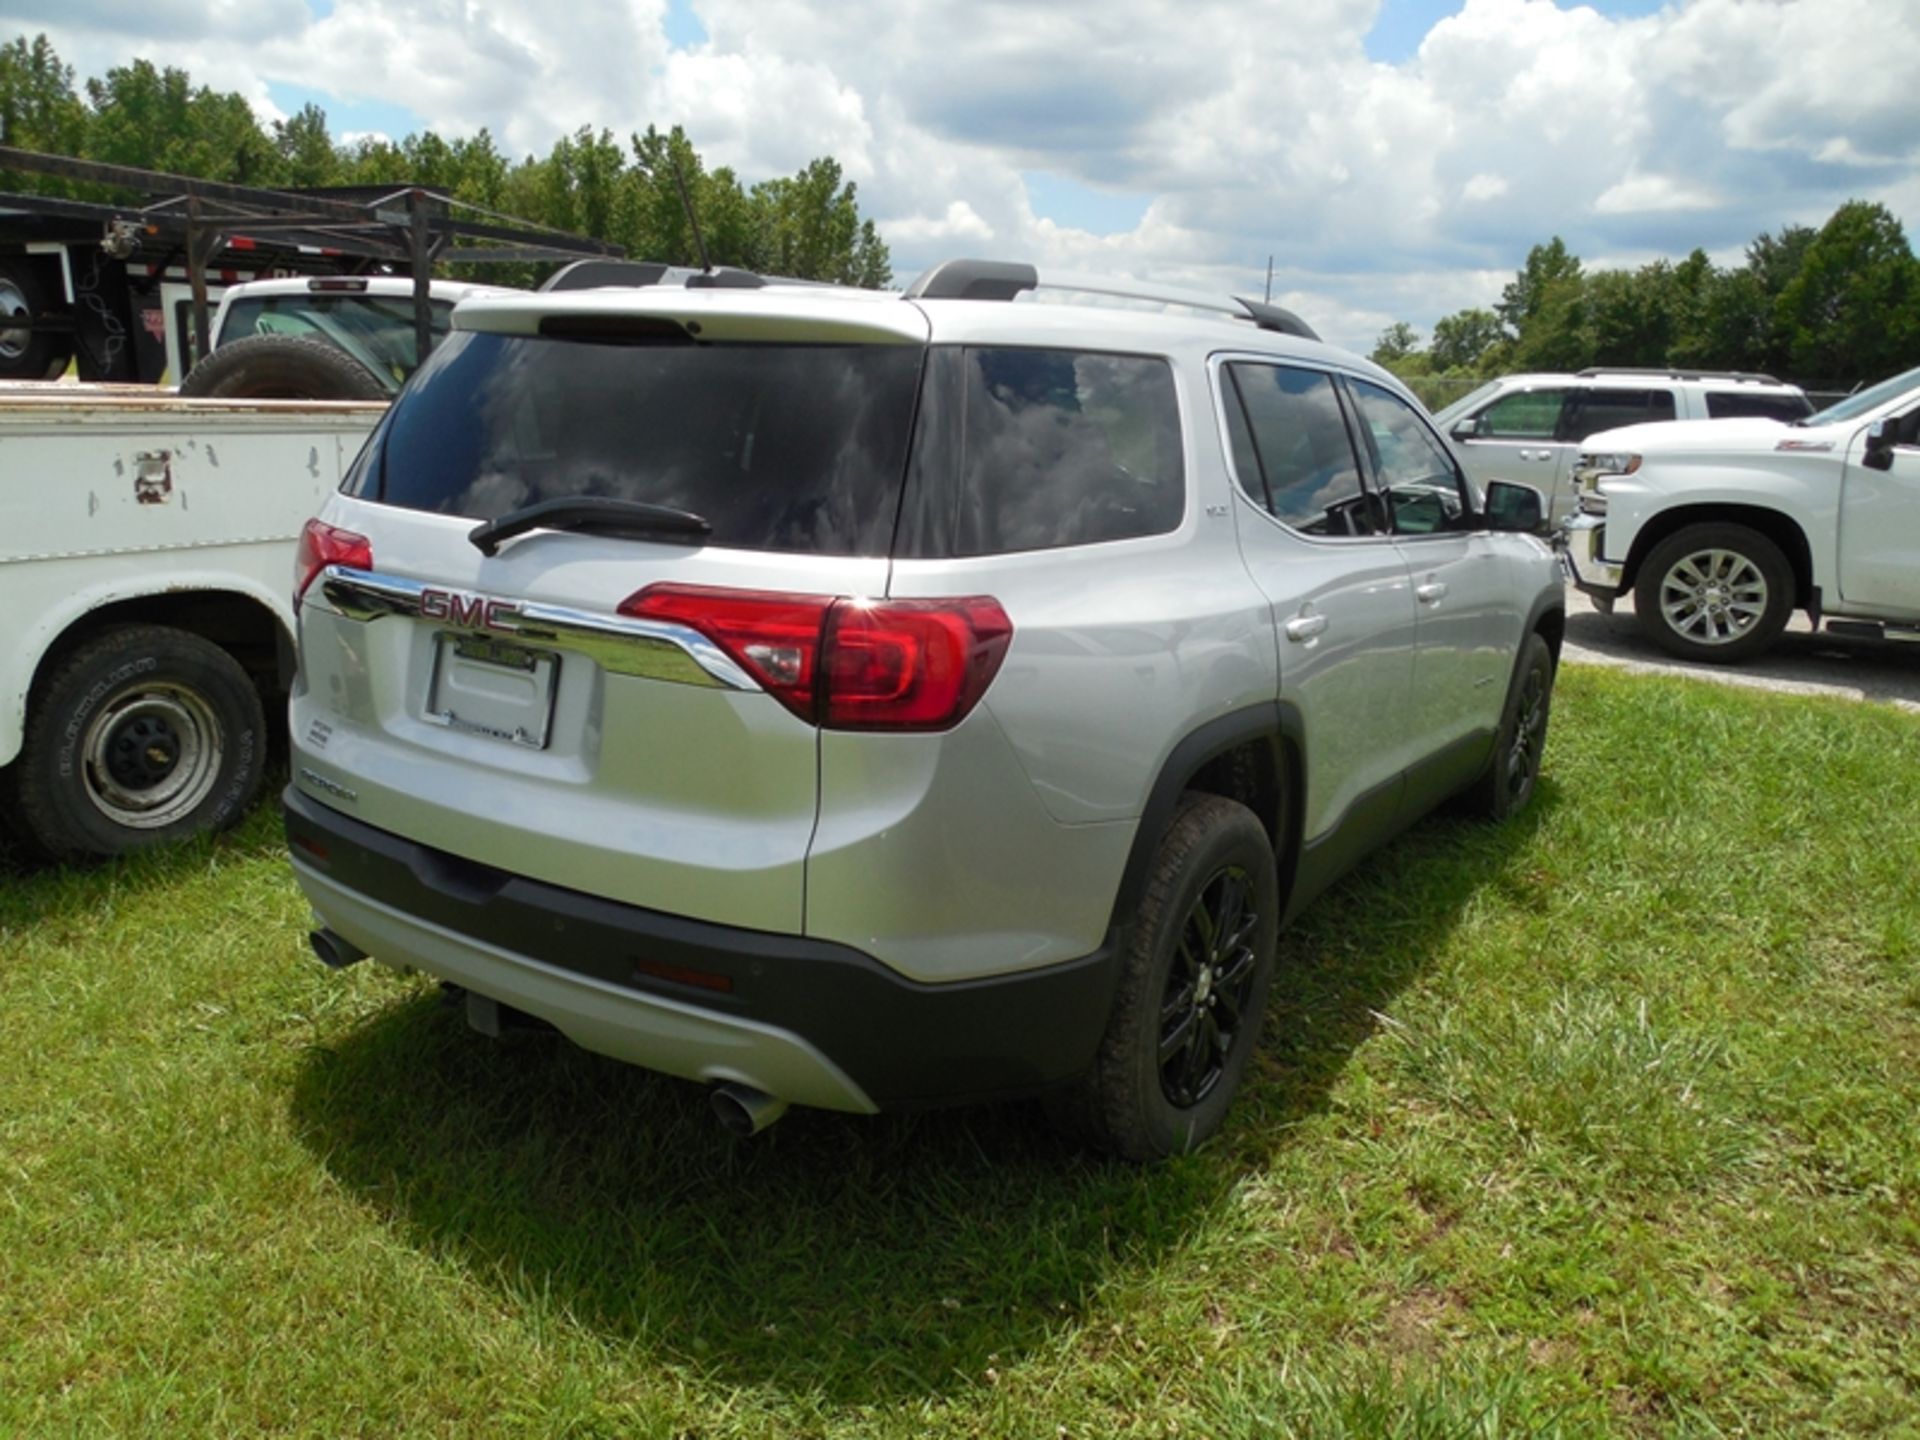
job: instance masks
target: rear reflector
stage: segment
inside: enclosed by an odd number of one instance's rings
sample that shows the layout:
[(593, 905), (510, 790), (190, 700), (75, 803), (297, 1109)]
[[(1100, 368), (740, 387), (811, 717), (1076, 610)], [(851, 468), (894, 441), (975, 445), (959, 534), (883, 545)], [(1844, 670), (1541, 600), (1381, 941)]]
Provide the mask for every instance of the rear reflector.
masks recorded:
[(677, 622), (697, 631), (721, 647), (794, 715), (826, 729), (933, 731), (950, 728), (966, 716), (989, 687), (1009, 646), (1014, 627), (997, 601), (985, 596), (921, 600), (871, 600), (657, 583), (634, 594), (618, 608), (623, 615)]
[(302, 529), (296, 553), (293, 600), (297, 608), (314, 579), (328, 566), (337, 564), (360, 570), (371, 570), (373, 563), (371, 545), (367, 537), (328, 525), (317, 519), (310, 519)]

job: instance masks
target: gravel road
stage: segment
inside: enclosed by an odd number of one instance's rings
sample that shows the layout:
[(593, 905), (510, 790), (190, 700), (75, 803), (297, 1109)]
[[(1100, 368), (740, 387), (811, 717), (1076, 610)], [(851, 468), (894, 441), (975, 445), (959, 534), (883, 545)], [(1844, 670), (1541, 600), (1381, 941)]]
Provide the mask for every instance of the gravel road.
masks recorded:
[(1798, 612), (1774, 649), (1758, 660), (1730, 667), (1676, 661), (1644, 638), (1634, 618), (1630, 601), (1623, 601), (1611, 617), (1597, 612), (1585, 596), (1569, 586), (1565, 658), (1643, 673), (1675, 674), (1781, 692), (1830, 695), (1888, 703), (1920, 713), (1920, 642), (1858, 640), (1811, 632), (1804, 614)]

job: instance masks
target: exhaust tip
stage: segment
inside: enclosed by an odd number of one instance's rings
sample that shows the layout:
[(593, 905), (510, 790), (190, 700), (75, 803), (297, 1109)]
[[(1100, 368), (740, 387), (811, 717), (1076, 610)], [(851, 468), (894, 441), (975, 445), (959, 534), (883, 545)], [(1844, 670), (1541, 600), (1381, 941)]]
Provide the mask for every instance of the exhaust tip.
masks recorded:
[(787, 1110), (787, 1102), (752, 1087), (732, 1082), (724, 1082), (714, 1087), (710, 1094), (711, 1105), (720, 1124), (732, 1135), (743, 1138), (759, 1133), (780, 1118)]
[(367, 958), (367, 953), (330, 930), (325, 928), (313, 930), (308, 936), (309, 945), (318, 959), (332, 969), (343, 969)]

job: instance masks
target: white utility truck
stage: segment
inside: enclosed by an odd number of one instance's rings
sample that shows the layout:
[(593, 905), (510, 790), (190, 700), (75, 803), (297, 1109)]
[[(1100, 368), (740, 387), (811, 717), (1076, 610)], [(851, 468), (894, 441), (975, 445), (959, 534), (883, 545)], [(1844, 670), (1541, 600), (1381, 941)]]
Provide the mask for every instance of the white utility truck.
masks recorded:
[(229, 824), (246, 811), (281, 729), (277, 718), (293, 633), (290, 605), (294, 548), (302, 526), (334, 490), (386, 408), (385, 401), (199, 400), (136, 385), (50, 385), (0, 383), (0, 801), (0, 821), (51, 858), (103, 856)]
[(1571, 579), (1604, 610), (1631, 594), (1637, 623), (1654, 642), (1682, 658), (1733, 663), (1759, 654), (1772, 644), (1796, 608), (1832, 633), (1920, 641), (1920, 369), (1904, 372), (1791, 425), (1763, 419), (1665, 423), (1622, 428), (1590, 436), (1577, 463), (1580, 511), (1567, 522), (1563, 547)]

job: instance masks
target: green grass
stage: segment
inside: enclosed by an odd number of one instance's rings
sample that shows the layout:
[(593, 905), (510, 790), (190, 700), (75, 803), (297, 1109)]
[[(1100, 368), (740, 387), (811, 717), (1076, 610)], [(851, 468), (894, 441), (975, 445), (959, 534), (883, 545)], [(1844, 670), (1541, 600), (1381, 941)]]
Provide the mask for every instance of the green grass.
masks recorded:
[(1505, 830), (1431, 820), (1327, 896), (1285, 940), (1265, 1047), (1224, 1137), (1197, 1156), (1145, 1171), (1091, 1161), (1051, 1138), (1027, 1106), (869, 1120), (797, 1111), (754, 1143), (729, 1141), (694, 1088), (530, 1037), (496, 1045), (471, 1034), (427, 986), (365, 966), (334, 976), (303, 953), (304, 912), (264, 813), (228, 839), (99, 869), (0, 876), (0, 1434), (941, 1435), (1920, 1434), (1920, 722), (1890, 710), (1569, 669), (1536, 810)]

